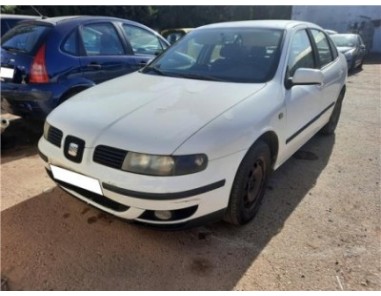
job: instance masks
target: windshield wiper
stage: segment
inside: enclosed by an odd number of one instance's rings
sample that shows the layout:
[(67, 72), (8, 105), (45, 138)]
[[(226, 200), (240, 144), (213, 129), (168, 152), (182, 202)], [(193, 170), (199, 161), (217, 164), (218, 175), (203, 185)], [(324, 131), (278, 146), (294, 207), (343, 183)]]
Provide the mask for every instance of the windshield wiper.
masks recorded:
[(141, 70), (142, 73), (153, 72), (157, 74), (162, 76), (166, 76), (161, 70), (156, 67), (152, 66), (148, 66)]
[(184, 73), (176, 73), (176, 77), (177, 76), (185, 78), (197, 79), (201, 80), (216, 81), (226, 81), (226, 80), (218, 78), (214, 76), (206, 75), (202, 74)]

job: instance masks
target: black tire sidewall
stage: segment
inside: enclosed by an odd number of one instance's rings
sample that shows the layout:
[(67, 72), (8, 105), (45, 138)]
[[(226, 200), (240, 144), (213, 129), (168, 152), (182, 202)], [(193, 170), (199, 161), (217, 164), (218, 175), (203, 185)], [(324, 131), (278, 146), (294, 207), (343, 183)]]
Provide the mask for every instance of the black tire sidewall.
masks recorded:
[[(246, 224), (254, 218), (259, 208), (264, 195), (267, 182), (271, 169), (271, 153), (268, 145), (261, 141), (259, 141), (252, 146), (242, 161), (236, 174), (232, 188), (228, 208), (225, 219), (229, 222), (239, 225)], [(262, 188), (253, 205), (249, 210), (244, 207), (244, 189), (247, 176), (251, 168), (259, 158), (264, 164), (264, 177)]]

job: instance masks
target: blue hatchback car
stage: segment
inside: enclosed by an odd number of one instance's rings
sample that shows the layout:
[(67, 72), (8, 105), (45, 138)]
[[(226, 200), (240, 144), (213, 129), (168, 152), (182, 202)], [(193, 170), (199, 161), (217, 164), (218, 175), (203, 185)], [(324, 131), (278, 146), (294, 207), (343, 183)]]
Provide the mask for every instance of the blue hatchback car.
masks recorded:
[(141, 24), (127, 20), (109, 17), (75, 16), (66, 16), (36, 20), (24, 22), (10, 30), (1, 39), (1, 94), (2, 108), (8, 112), (25, 118), (44, 119), (51, 110), (61, 103), (75, 94), (104, 81), (138, 70), (148, 62), (167, 48), (170, 44), (156, 32)]

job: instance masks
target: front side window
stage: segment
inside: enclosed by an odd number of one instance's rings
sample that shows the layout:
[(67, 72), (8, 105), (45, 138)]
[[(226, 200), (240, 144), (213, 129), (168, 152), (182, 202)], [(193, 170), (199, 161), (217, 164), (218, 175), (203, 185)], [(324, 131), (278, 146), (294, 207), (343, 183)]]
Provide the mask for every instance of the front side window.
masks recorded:
[(143, 73), (180, 77), (195, 79), (234, 82), (248, 82), (259, 83), (267, 81), (273, 77), (277, 68), (280, 54), (283, 35), (283, 30), (259, 28), (216, 28), (214, 29), (204, 29), (192, 31), (167, 50), (164, 54), (157, 59), (148, 67), (143, 70)]
[(292, 40), (290, 48), (290, 52), (288, 62), (288, 77), (292, 77), (298, 68), (315, 68), (315, 64), (314, 57), (310, 41), (307, 33), (304, 29), (300, 31), (296, 32)]
[(163, 48), (160, 42), (158, 37), (151, 33), (141, 28), (130, 25), (123, 24), (123, 29), (127, 39), (130, 43), (134, 53), (137, 54), (145, 54), (156, 55), (162, 52)]
[(81, 35), (85, 51), (87, 56), (110, 55), (123, 55), (124, 51), (123, 46), (120, 40), (116, 30), (111, 23), (101, 23), (97, 24), (92, 24), (86, 25), (82, 28)]
[(327, 38), (324, 33), (318, 30), (311, 30), (313, 37), (314, 40), (316, 44), (320, 61), (320, 66), (321, 68), (333, 61), (333, 58)]

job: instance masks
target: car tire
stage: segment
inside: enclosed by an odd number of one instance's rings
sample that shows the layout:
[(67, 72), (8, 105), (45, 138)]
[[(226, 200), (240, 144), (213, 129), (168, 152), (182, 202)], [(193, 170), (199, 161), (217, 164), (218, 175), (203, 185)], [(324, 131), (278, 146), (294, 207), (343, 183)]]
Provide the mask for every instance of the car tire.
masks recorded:
[(361, 61), (361, 62), (358, 67), (358, 69), (363, 69), (363, 67), (364, 57)]
[(267, 181), (271, 171), (271, 155), (269, 146), (262, 141), (258, 141), (248, 152), (242, 161), (236, 174), (232, 188), (228, 207), (225, 214), (224, 220), (235, 225), (242, 225), (247, 223), (254, 218), (259, 208), (265, 192)]
[(330, 135), (334, 134), (336, 128), (340, 117), (343, 99), (344, 99), (344, 91), (342, 91), (339, 96), (335, 104), (334, 109), (327, 124), (320, 130), (320, 133), (324, 135)]

